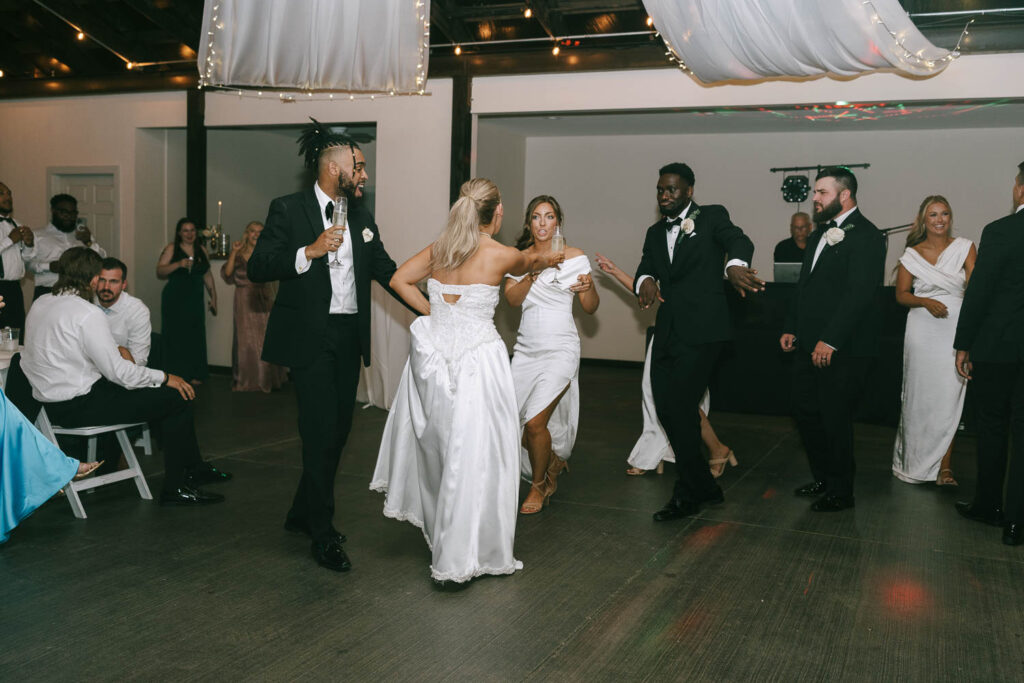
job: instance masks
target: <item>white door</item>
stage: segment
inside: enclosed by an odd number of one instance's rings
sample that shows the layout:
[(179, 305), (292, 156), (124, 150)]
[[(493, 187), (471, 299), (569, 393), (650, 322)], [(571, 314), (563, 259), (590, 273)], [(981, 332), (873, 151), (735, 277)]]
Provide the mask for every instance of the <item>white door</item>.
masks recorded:
[(50, 172), (50, 181), (51, 195), (62, 193), (69, 194), (77, 199), (80, 219), (85, 219), (94, 239), (110, 256), (120, 256), (120, 239), (117, 215), (117, 183), (116, 174), (112, 172), (68, 172), (60, 170)]

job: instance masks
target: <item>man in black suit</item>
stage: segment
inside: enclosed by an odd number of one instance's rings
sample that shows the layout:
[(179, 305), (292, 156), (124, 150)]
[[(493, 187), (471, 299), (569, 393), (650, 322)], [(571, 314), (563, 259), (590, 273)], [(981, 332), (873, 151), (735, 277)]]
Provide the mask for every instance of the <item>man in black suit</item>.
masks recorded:
[(739, 227), (733, 225), (725, 208), (719, 205), (698, 206), (692, 199), (695, 176), (687, 164), (673, 163), (660, 169), (657, 191), (661, 219), (647, 230), (642, 258), (633, 283), (642, 309), (649, 308), (656, 300), (661, 302), (656, 319), (650, 372), (655, 409), (675, 453), (677, 478), (671, 499), (654, 516), (655, 521), (675, 520), (698, 512), (701, 504), (723, 502), (723, 495), (701, 454), (698, 405), (708, 385), (711, 371), (724, 343), (733, 337), (723, 285), (723, 272), (741, 295), (764, 290), (764, 284), (749, 266), (755, 248)]
[[(254, 282), (281, 281), (269, 320), (261, 359), (289, 367), (297, 395), (299, 432), (302, 440), (303, 472), (284, 528), (310, 535), (312, 555), (321, 566), (338, 571), (348, 571), (352, 565), (342, 546), (346, 538), (333, 527), (334, 484), (340, 456), (350, 431), (361, 360), (370, 364), (370, 279), (387, 286), (397, 267), (383, 246), (373, 217), (361, 201), (367, 176), (364, 155), (352, 139), (335, 133), (315, 121), (300, 139), (307, 166), (316, 171), (317, 181), (308, 189), (273, 200), (261, 235), (248, 264), (248, 275)], [(347, 230), (332, 228), (334, 204), (339, 195), (348, 199)]]
[(881, 317), (873, 303), (884, 272), (885, 240), (879, 230), (857, 208), (857, 180), (848, 168), (831, 167), (820, 170), (813, 189), (814, 220), (818, 226), (808, 241), (796, 293), (788, 314), (780, 342), (783, 352), (796, 352), (793, 383), (795, 418), (815, 482), (797, 488), (795, 495), (820, 498), (810, 507), (815, 511), (840, 511), (854, 506), (853, 414), (870, 358), (877, 356)]
[[(1004, 524), (1002, 541), (1010, 546), (1024, 544), (1024, 347), (1024, 280), (1019, 260), (1024, 250), (1024, 163), (1020, 163), (1013, 188), (1014, 213), (984, 227), (978, 253), (978, 258), (964, 297), (954, 341), (957, 373), (972, 381), (977, 413), (977, 483), (973, 502), (956, 502), (957, 512), (970, 519), (994, 525)], [(1013, 452), (1008, 461), (1008, 440), (1013, 442)]]

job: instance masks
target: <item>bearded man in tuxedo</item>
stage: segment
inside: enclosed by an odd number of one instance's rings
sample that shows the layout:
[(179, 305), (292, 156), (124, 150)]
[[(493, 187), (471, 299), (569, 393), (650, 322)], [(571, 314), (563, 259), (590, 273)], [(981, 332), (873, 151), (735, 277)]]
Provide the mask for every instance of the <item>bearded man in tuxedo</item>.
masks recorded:
[[(318, 565), (337, 571), (348, 571), (352, 565), (342, 545), (347, 539), (333, 526), (335, 476), (351, 426), (361, 361), (370, 364), (370, 280), (375, 280), (386, 288), (397, 267), (383, 246), (374, 218), (361, 200), (367, 175), (364, 155), (353, 139), (333, 132), (314, 120), (300, 138), (300, 154), (304, 154), (307, 167), (316, 172), (316, 181), (305, 190), (272, 200), (263, 231), (248, 263), (248, 276), (255, 282), (281, 281), (279, 290), (270, 314), (261, 359), (288, 367), (296, 390), (303, 470), (284, 529), (308, 535), (312, 541), (311, 552)], [(340, 195), (348, 200), (347, 222), (344, 227), (333, 226), (334, 202)]]
[(883, 235), (857, 208), (857, 180), (847, 167), (828, 167), (818, 173), (813, 190), (814, 222), (818, 224), (808, 241), (795, 296), (788, 313), (780, 343), (783, 352), (796, 352), (793, 383), (795, 418), (815, 481), (796, 489), (795, 495), (819, 498), (810, 508), (817, 512), (839, 511), (854, 507), (854, 456), (853, 417), (863, 378), (872, 358), (877, 357), (881, 313), (873, 304), (884, 274), (885, 242)]
[(641, 309), (649, 308), (656, 300), (661, 302), (656, 317), (650, 372), (655, 409), (675, 454), (677, 477), (671, 499), (653, 516), (655, 521), (675, 520), (697, 513), (703, 504), (723, 503), (724, 497), (701, 453), (699, 403), (707, 387), (711, 371), (724, 343), (733, 338), (723, 283), (723, 272), (740, 295), (763, 290), (764, 284), (749, 266), (754, 250), (752, 242), (730, 219), (727, 210), (719, 205), (700, 206), (692, 200), (695, 178), (689, 166), (680, 162), (661, 167), (656, 191), (661, 219), (647, 230), (643, 253), (633, 284)]
[[(957, 373), (972, 381), (977, 413), (977, 485), (973, 500), (956, 503), (957, 511), (966, 518), (993, 525), (1004, 524), (1002, 541), (1008, 545), (1024, 544), (1024, 367), (1024, 284), (1018, 259), (1024, 251), (1024, 165), (1019, 165), (1012, 192), (1015, 213), (987, 225), (983, 231), (978, 251), (978, 258), (964, 297), (954, 341)], [(1008, 459), (1008, 443), (1012, 441), (1013, 452)]]

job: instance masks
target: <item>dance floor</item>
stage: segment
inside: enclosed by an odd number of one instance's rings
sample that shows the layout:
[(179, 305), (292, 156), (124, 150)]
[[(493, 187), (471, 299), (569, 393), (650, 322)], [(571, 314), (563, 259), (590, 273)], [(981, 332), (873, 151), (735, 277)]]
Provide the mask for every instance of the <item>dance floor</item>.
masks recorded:
[[(419, 529), (381, 516), (383, 497), (367, 489), (386, 412), (360, 408), (338, 479), (337, 525), (347, 536), (353, 571), (339, 575), (314, 565), (307, 539), (282, 531), (282, 522), (301, 468), (291, 389), (270, 395), (232, 394), (227, 376), (213, 376), (198, 394), (199, 436), (205, 455), (236, 478), (220, 487), (228, 502), (203, 509), (166, 509), (140, 499), (129, 481), (83, 497), (90, 518), (76, 521), (64, 499), (53, 499), (15, 531), (0, 553), (0, 681), (58, 680), (591, 681), (1012, 681), (1023, 676), (1021, 634), (1024, 627), (1024, 549), (1001, 545), (1000, 530), (959, 519), (953, 507), (957, 489), (904, 485), (889, 474), (893, 428), (858, 425), (857, 509), (837, 514), (814, 513), (791, 490), (809, 479), (796, 433), (789, 419), (711, 412), (713, 425), (741, 462), (721, 479), (727, 502), (689, 520), (655, 524), (650, 516), (670, 494), (673, 474), (626, 477), (624, 460), (640, 430), (639, 369), (585, 366), (581, 373), (581, 423), (573, 460), (549, 509), (519, 520), (515, 550), (525, 569), (511, 577), (483, 577), (464, 587), (437, 587), (428, 576), (429, 554)], [(953, 464), (963, 492), (973, 491), (973, 438), (958, 443)], [(160, 488), (161, 458), (142, 457), (155, 492)]]

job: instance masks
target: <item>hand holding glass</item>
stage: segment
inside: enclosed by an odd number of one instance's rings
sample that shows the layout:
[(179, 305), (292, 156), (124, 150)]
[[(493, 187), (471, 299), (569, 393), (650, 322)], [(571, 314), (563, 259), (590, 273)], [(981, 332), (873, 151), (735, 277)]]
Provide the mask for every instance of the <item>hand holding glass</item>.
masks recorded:
[[(334, 198), (334, 208), (332, 218), (332, 230), (336, 231), (341, 241), (344, 242), (344, 232), (347, 221), (347, 197), (343, 196), (339, 196)], [(339, 268), (343, 267), (342, 263), (338, 260), (340, 247), (334, 250), (334, 255), (329, 261), (329, 266), (333, 268)]]
[[(564, 236), (562, 235), (560, 226), (558, 226), (555, 233), (551, 239), (551, 251), (555, 253), (560, 253), (565, 251), (566, 244)], [(556, 272), (552, 282), (557, 285), (561, 283), (558, 278), (558, 271), (556, 266)]]

